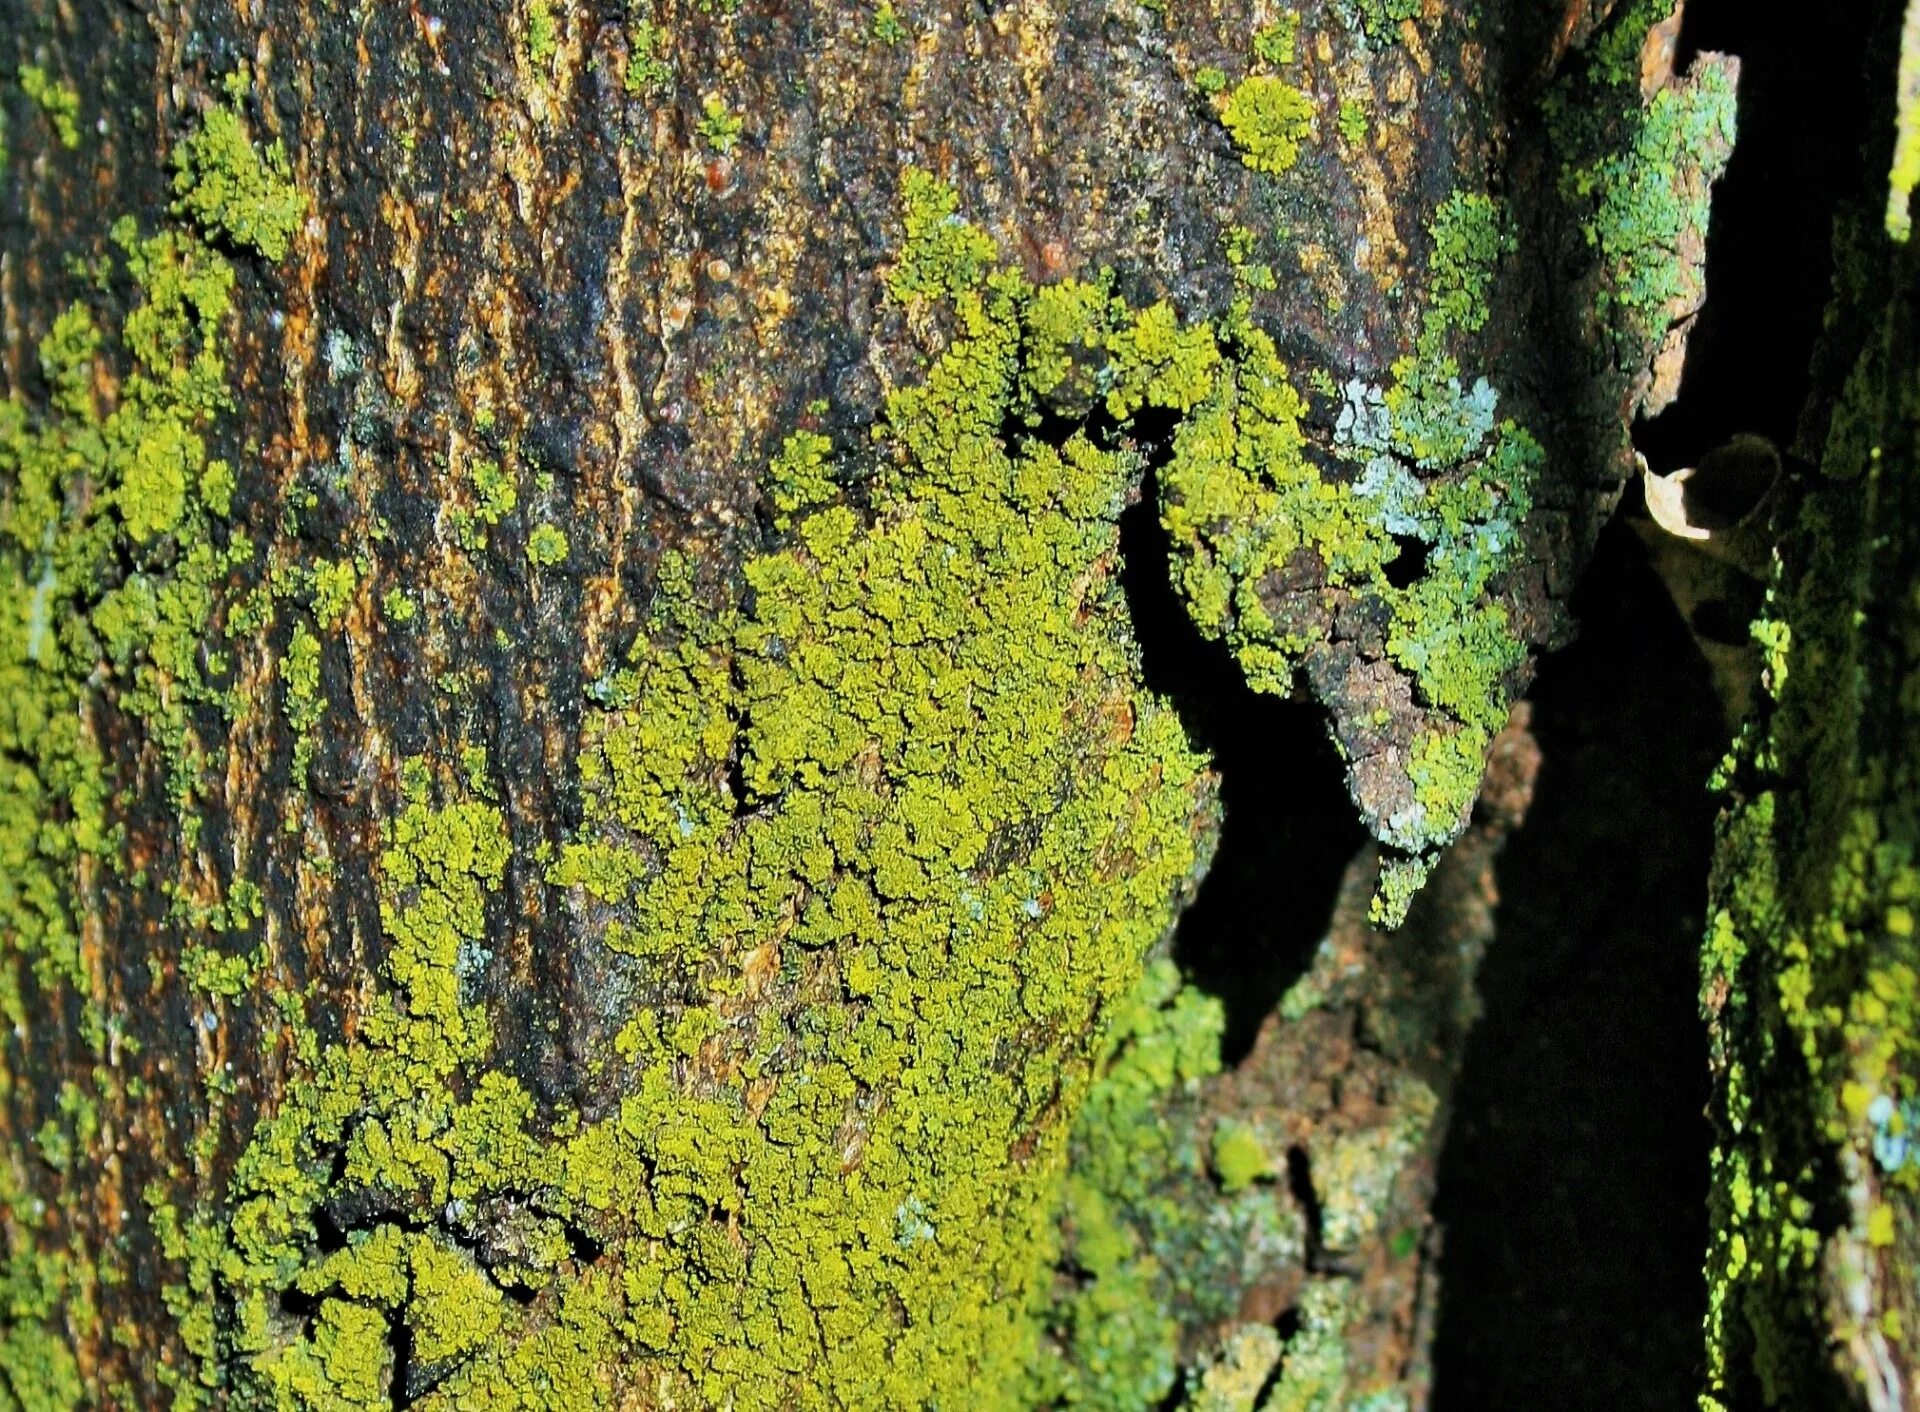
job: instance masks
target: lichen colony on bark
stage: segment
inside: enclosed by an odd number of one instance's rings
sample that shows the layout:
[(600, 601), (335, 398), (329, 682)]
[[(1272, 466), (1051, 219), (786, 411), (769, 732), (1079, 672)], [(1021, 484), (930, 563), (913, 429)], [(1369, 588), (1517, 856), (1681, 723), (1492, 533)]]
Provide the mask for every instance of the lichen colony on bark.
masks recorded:
[[(1485, 923), (1487, 859), (1516, 810), (1497, 806), (1442, 868), (1432, 914), (1390, 935), (1472, 810), (1534, 652), (1562, 633), (1566, 592), (1632, 466), (1627, 422), (1669, 397), (1699, 286), (1707, 189), (1731, 142), (1733, 64), (1707, 54), (1673, 72), (1673, 5), (1629, 0), (1548, 51), (1494, 8), (1393, 3), (788, 6), (640, 4), (619, 15), (539, 1), (421, 9), (10, 7), (0, 231), (6, 397), (0, 408), (0, 1004), (6, 1009), (4, 1395), (22, 1406), (433, 1407), (1050, 1405), (1242, 1407), (1404, 1402), (1418, 1378), (1426, 1172), (1443, 1082), (1411, 1057), (1456, 1032)], [(1327, 948), (1239, 1073), (1220, 1074), (1218, 1004), (1182, 982), (1164, 942), (1218, 835), (1216, 783), (1172, 701), (1147, 687), (1120, 574), (1120, 517), (1150, 494), (1174, 592), (1259, 691), (1318, 703), (1384, 864), (1357, 868)], [(1380, 1112), (1325, 1114), (1293, 1096), (1332, 1063), (1364, 1069)], [(1430, 974), (1396, 947), (1431, 934), (1463, 959)], [(1356, 1056), (1333, 1033), (1372, 1012), (1383, 1044)], [(1223, 1274), (1220, 1228), (1253, 1253)], [(1330, 1274), (1327, 1250), (1387, 1275)], [(1289, 1186), (1290, 1144), (1321, 1176)]]

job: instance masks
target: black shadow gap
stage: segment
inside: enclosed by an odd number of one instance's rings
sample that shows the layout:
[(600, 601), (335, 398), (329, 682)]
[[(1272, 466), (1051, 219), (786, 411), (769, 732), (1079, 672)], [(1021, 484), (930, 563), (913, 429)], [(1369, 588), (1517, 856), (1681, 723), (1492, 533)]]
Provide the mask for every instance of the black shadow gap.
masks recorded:
[(1433, 1403), (1434, 1412), (1532, 1412), (1539, 1408), (1664, 1412), (1693, 1405), (1701, 1384), (1710, 1131), (1705, 1036), (1696, 998), (1714, 806), (1705, 784), (1725, 742), (1706, 666), (1631, 530), (1618, 523), (1608, 529), (1573, 604), (1583, 627), (1577, 643), (1543, 662), (1533, 694), (1533, 730), (1544, 756), (1532, 810), (1501, 856), (1496, 938), (1479, 972), (1483, 1012), (1469, 1039), (1439, 1170), (1435, 1213), (1444, 1228)]
[(1179, 920), (1173, 952), (1191, 982), (1224, 1002), (1227, 1022), (1222, 1060), (1235, 1065), (1249, 1052), (1262, 1022), (1308, 965), (1329, 924), (1343, 871), (1367, 839), (1345, 787), (1344, 770), (1317, 705), (1252, 691), (1225, 644), (1203, 638), (1178, 598), (1168, 574), (1172, 547), (1158, 516), (1156, 480), (1149, 470), (1141, 499), (1121, 517), (1122, 583), (1140, 648), (1147, 687), (1172, 700), (1193, 744), (1209, 752), (1220, 780), (1224, 818), (1218, 851), (1198, 893)]

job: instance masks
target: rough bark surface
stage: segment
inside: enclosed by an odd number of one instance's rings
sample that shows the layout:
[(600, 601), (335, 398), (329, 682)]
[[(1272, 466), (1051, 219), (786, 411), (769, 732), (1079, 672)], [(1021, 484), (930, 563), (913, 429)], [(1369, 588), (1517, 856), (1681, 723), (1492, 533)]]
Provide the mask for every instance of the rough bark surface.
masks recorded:
[[(1677, 76), (1671, 3), (1570, 4), (1560, 22), (1431, 0), (1304, 3), (763, 4), (127, 7), (14, 3), (0, 9), (6, 164), (0, 180), (0, 935), (4, 935), (6, 1307), (0, 1385), (18, 1406), (422, 1407), (1092, 1405), (1307, 1406), (1318, 1396), (1418, 1396), (1425, 1161), (1484, 914), (1486, 824), (1440, 867), (1430, 914), (1393, 936), (1359, 920), (1393, 921), (1471, 817), (1484, 763), (1631, 466), (1628, 422), (1670, 398), (1699, 283), (1707, 188), (1731, 141), (1732, 64), (1707, 54)], [(1320, 702), (1386, 866), (1356, 874), (1322, 960), (1238, 1073), (1217, 1077), (1219, 1016), (1155, 954), (1204, 871), (1219, 824), (1213, 779), (1168, 697), (1147, 688), (1119, 575), (1119, 519), (1145, 495), (1164, 525), (1175, 591), (1261, 690)], [(1168, 1290), (1196, 1223), (1238, 1210), (1268, 1243), (1214, 1314)], [(1106, 1151), (1080, 1114), (1152, 1111), (1192, 1104), (1168, 1157)], [(1132, 1202), (1172, 1169), (1190, 1197), (1165, 1250)], [(1408, 1001), (1392, 989), (1429, 933), (1463, 948)]]

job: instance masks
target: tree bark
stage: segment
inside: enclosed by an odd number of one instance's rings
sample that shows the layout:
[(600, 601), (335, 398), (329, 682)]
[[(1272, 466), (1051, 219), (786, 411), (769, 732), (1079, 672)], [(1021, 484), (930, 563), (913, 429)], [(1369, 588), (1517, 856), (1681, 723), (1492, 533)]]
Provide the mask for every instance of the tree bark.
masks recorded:
[[(1492, 854), (1523, 808), (1530, 747), (1508, 716), (1633, 465), (1629, 422), (1670, 400), (1700, 290), (1707, 189), (1731, 142), (1733, 63), (1707, 54), (1676, 74), (1673, 3), (1466, 6), (1423, 0), (777, 4), (122, 7), (9, 0), (0, 221), (0, 814), (6, 1289), (0, 1396), (21, 1407), (1160, 1406), (1417, 1405), (1431, 1315), (1430, 1164), (1489, 920)], [(1322, 710), (1368, 842), (1316, 958), (1238, 1067), (1221, 1073), (1219, 1007), (1166, 960), (1173, 924), (1206, 875), (1222, 814), (1190, 683), (1154, 679), (1143, 582), (1246, 688)], [(1306, 908), (1282, 859), (1271, 908)]]
[(1834, 219), (1834, 290), (1810, 399), (1782, 488), (1758, 512), (1770, 575), (1766, 607), (1753, 629), (1767, 659), (1758, 702), (1727, 762), (1702, 980), (1711, 1036), (1717, 1126), (1710, 1254), (1709, 1372), (1716, 1405), (1900, 1408), (1913, 1405), (1916, 1298), (1914, 1015), (1915, 778), (1920, 528), (1914, 498), (1915, 252), (1905, 233), (1911, 177), (1901, 171), (1914, 134), (1913, 73), (1920, 54), (1915, 12), (1879, 7), (1870, 72), (1874, 122), (1861, 177)]

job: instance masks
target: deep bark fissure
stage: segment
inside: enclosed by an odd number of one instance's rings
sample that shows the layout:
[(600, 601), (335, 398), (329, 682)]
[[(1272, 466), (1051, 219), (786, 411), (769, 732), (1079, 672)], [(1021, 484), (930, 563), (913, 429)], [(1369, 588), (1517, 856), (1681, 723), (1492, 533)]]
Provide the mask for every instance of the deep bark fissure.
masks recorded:
[(1697, 1390), (1707, 1217), (1706, 1044), (1697, 1008), (1696, 948), (1702, 931), (1713, 809), (1704, 784), (1723, 743), (1707, 671), (1633, 535), (1621, 524), (1607, 531), (1577, 601), (1582, 638), (1544, 663), (1534, 694), (1533, 728), (1544, 758), (1533, 809), (1496, 868), (1502, 893), (1495, 941), (1479, 973), (1484, 1012), (1468, 1043), (1434, 1203), (1445, 1229), (1434, 1407), (1486, 1409), (1562, 1406), (1675, 1408)]
[[(1707, 1232), (1707, 1079), (1694, 953), (1702, 932), (1713, 806), (1704, 783), (1725, 738), (1695, 638), (1740, 647), (1760, 602), (1759, 584), (1738, 603), (1709, 602), (1684, 625), (1631, 532), (1618, 523), (1604, 535), (1574, 603), (1582, 639), (1541, 666), (1533, 725), (1546, 757), (1534, 811), (1502, 861), (1498, 938), (1480, 974), (1486, 1013), (1469, 1044), (1435, 1204), (1446, 1229), (1434, 1407), (1680, 1406), (1697, 1392), (1706, 1286), (1700, 1270)], [(1832, 217), (1866, 132), (1869, 93), (1860, 80), (1866, 20), (1852, 4), (1827, 24), (1791, 27), (1734, 0), (1694, 0), (1681, 35), (1679, 68), (1709, 49), (1741, 56), (1740, 139), (1715, 199), (1707, 247), (1707, 300), (1692, 334), (1679, 399), (1634, 434), (1655, 472), (1693, 464), (1737, 432), (1759, 433), (1787, 452), (1794, 443), (1830, 289)], [(1638, 488), (1628, 490), (1628, 514), (1640, 514)]]
[(1160, 521), (1154, 473), (1149, 469), (1141, 500), (1121, 516), (1122, 582), (1140, 647), (1146, 685), (1173, 700), (1193, 742), (1208, 751), (1219, 775), (1223, 820), (1217, 851), (1196, 896), (1179, 917), (1174, 952), (1191, 983), (1221, 999), (1227, 1017), (1221, 1057), (1229, 1068), (1247, 1057), (1260, 1027), (1289, 986), (1303, 974), (1328, 926), (1343, 872), (1366, 838), (1349, 799), (1338, 755), (1327, 733), (1324, 712), (1313, 702), (1286, 700), (1252, 690), (1224, 642), (1207, 640), (1194, 625), (1169, 578), (1171, 546)]

